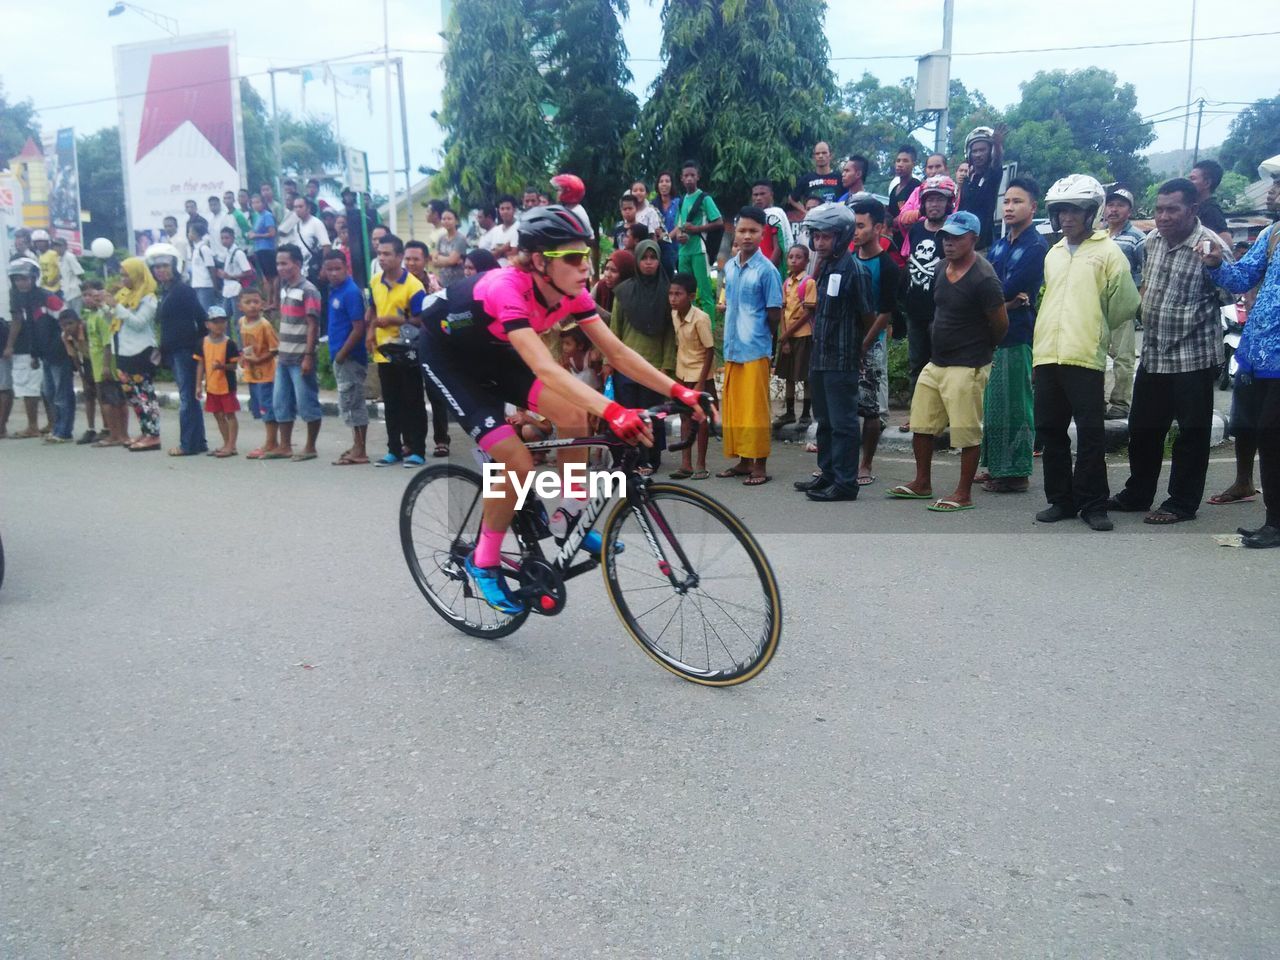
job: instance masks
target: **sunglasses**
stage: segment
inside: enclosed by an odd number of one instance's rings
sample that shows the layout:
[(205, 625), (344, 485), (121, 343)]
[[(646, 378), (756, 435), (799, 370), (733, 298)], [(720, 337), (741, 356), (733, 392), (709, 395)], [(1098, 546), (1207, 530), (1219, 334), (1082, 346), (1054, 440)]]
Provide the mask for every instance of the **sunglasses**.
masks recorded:
[(582, 249), (574, 249), (572, 250), (557, 250), (543, 251), (543, 256), (550, 259), (555, 259), (562, 260), (567, 264), (574, 267), (580, 266), (589, 255), (591, 251)]

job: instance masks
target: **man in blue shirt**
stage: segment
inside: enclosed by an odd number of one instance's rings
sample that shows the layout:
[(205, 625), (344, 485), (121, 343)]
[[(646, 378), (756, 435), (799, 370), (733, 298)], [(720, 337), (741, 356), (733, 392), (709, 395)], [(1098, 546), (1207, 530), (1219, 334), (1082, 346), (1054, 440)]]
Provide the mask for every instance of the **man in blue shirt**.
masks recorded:
[(779, 271), (759, 249), (767, 220), (764, 210), (750, 205), (741, 209), (735, 230), (739, 253), (725, 264), (724, 384), (722, 414), (724, 455), (738, 458), (737, 463), (717, 474), (720, 478), (742, 477), (745, 486), (758, 486), (768, 482), (766, 463), (771, 443), (771, 418), (769, 390), (773, 333), (781, 319), (782, 287)]
[(337, 383), (339, 411), (343, 421), (353, 432), (353, 444), (334, 461), (334, 465), (368, 464), (366, 437), (369, 420), (364, 392), (368, 360), (365, 338), (365, 307), (363, 295), (351, 276), (344, 251), (330, 250), (324, 256), (323, 266), (325, 277), (329, 284), (327, 334), (332, 365)]

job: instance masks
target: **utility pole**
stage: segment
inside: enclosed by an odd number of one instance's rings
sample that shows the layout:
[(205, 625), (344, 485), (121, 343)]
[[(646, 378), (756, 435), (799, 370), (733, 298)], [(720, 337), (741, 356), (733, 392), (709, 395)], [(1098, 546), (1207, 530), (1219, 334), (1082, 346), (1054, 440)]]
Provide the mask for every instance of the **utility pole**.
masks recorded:
[(394, 235), (397, 231), (397, 224), (395, 170), (393, 132), (391, 60), (389, 53), (389, 23), (388, 0), (383, 0), (384, 38), (384, 69), (386, 124), (386, 145), (388, 188), (388, 227)]
[(396, 58), (399, 92), (402, 145), (406, 186), (407, 208), (409, 212), (409, 224), (408, 229), (410, 240), (415, 238), (412, 188), (410, 173), (407, 111), (402, 58)]
[[(952, 45), (952, 34), (954, 7), (954, 0), (944, 0), (943, 42), (942, 49), (946, 62), (948, 101), (949, 103), (950, 61)], [(949, 119), (949, 107), (944, 107), (938, 115), (937, 128), (935, 135), (935, 152), (945, 155), (948, 143)]]
[(1187, 79), (1187, 90), (1186, 99), (1187, 111), (1184, 121), (1184, 135), (1182, 146), (1184, 155), (1187, 148), (1189, 135), (1191, 96), (1193, 82), (1194, 48), (1197, 0), (1191, 0), (1191, 22)]
[(1198, 102), (1197, 121), (1193, 161), (1193, 165), (1198, 162), (1199, 156), (1202, 117), (1205, 104), (1203, 96)]
[(271, 94), (273, 145), (276, 173), (274, 180), (274, 187), (278, 197), (282, 194), (281, 182), (282, 166), (282, 156), (276, 95), (276, 85), (275, 70), (271, 69), (269, 73)]

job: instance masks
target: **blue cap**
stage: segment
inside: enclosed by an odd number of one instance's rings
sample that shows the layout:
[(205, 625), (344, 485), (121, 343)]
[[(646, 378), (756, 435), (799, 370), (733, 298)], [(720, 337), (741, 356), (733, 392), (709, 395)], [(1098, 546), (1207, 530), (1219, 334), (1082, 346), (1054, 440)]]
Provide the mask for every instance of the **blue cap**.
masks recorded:
[(952, 237), (963, 237), (965, 233), (982, 234), (982, 223), (975, 214), (970, 214), (969, 210), (956, 210), (942, 226), (942, 233), (950, 233)]
[(207, 320), (219, 319), (223, 320), (227, 319), (227, 314), (223, 306), (217, 305), (212, 305), (206, 309)]
[(966, 211), (958, 211), (949, 215), (940, 231), (956, 236), (960, 236), (966, 233), (980, 234), (981, 225), (978, 217), (973, 213)]

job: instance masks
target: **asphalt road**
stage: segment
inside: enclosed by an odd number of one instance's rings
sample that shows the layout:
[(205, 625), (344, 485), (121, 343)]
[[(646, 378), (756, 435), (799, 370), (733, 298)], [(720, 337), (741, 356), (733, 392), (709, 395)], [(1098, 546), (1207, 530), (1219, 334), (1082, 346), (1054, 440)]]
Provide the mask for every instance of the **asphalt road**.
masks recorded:
[[(772, 461), (776, 482), (760, 489), (706, 482), (759, 531), (784, 588), (785, 624), (779, 656), (756, 681), (727, 691), (694, 687), (661, 671), (623, 635), (594, 576), (572, 582), (568, 610), (499, 642), (479, 642), (448, 630), (415, 591), (401, 560), (394, 519), (408, 471), (330, 468), (341, 431), (327, 419), (320, 461), (301, 464), (166, 458), (10, 441), (0, 442), (0, 526), (9, 565), (0, 605), (0, 958), (570, 958), (1273, 957), (1280, 942), (1277, 592), (1280, 552), (1221, 548), (1211, 536), (1261, 521), (1261, 505), (1203, 509), (1199, 522), (1158, 530), (1125, 516), (1111, 535), (1031, 523), (1041, 495), (981, 496), (979, 510), (947, 517), (881, 498), (888, 481), (910, 477), (907, 463), (886, 461), (858, 504), (810, 505), (786, 488), (813, 460), (791, 445)], [(1227, 484), (1230, 452), (1216, 451), (1210, 489)], [(943, 493), (956, 461), (945, 457), (937, 468)]]

